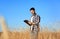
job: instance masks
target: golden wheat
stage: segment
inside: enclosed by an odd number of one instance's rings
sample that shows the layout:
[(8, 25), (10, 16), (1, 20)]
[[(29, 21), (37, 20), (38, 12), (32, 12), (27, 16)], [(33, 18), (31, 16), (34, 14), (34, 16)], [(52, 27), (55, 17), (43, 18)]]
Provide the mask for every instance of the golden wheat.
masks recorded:
[[(30, 33), (28, 32), (9, 32), (9, 39), (30, 39)], [(38, 39), (60, 39), (60, 33), (56, 32), (57, 33), (51, 32), (39, 32)], [(0, 39), (3, 39), (3, 35), (2, 37), (3, 33), (0, 33)]]
[[(30, 33), (27, 29), (27, 32), (26, 30), (22, 32), (23, 31), (19, 32), (15, 31), (10, 32), (12, 31), (8, 31), (7, 27), (5, 26), (7, 26), (4, 20), (4, 18), (1, 18), (0, 21), (2, 28), (2, 32), (0, 32), (0, 39), (30, 39)], [(39, 32), (38, 37), (38, 39), (60, 39), (60, 32)]]

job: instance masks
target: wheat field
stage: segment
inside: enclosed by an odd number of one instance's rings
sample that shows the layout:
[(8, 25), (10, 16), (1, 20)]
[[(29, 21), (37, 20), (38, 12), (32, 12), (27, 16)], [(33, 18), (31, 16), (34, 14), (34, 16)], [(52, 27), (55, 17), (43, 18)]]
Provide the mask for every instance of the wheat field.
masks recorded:
[[(21, 30), (20, 32), (16, 31), (11, 31), (8, 29), (5, 21), (4, 18), (1, 18), (0, 21), (2, 29), (2, 32), (0, 32), (0, 39), (30, 39), (30, 31), (28, 29), (24, 31)], [(60, 32), (51, 32), (45, 31), (47, 32), (39, 32), (38, 35), (38, 39), (60, 39)]]
[[(17, 32), (9, 32), (8, 36), (9, 38), (10, 39), (30, 39), (30, 35), (29, 31), (23, 32), (19, 32), (15, 31)], [(58, 32), (39, 32), (38, 37), (38, 39), (60, 39), (60, 33)], [(5, 39), (3, 33), (4, 32), (0, 32), (0, 39)]]

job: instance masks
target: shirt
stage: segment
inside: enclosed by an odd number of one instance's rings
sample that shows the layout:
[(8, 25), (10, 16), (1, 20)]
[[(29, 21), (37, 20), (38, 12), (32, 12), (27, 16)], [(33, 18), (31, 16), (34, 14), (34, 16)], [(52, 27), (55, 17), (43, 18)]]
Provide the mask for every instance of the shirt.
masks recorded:
[(32, 15), (31, 20), (31, 22), (35, 23), (35, 25), (31, 25), (30, 29), (33, 30), (37, 29), (40, 21), (40, 16), (36, 14), (37, 15)]

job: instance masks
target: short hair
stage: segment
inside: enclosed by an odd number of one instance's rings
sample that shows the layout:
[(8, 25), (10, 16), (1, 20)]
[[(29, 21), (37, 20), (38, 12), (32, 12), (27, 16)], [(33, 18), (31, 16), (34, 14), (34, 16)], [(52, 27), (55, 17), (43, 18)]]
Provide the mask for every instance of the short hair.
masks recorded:
[(35, 8), (31, 7), (33, 8), (30, 8), (30, 11), (33, 10), (35, 11)]

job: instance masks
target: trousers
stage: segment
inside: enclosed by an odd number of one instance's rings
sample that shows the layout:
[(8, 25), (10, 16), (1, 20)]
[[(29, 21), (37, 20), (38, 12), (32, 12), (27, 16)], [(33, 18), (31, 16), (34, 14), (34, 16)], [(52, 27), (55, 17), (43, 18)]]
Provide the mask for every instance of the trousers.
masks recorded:
[(38, 39), (38, 28), (35, 28), (34, 30), (30, 32), (30, 39)]

